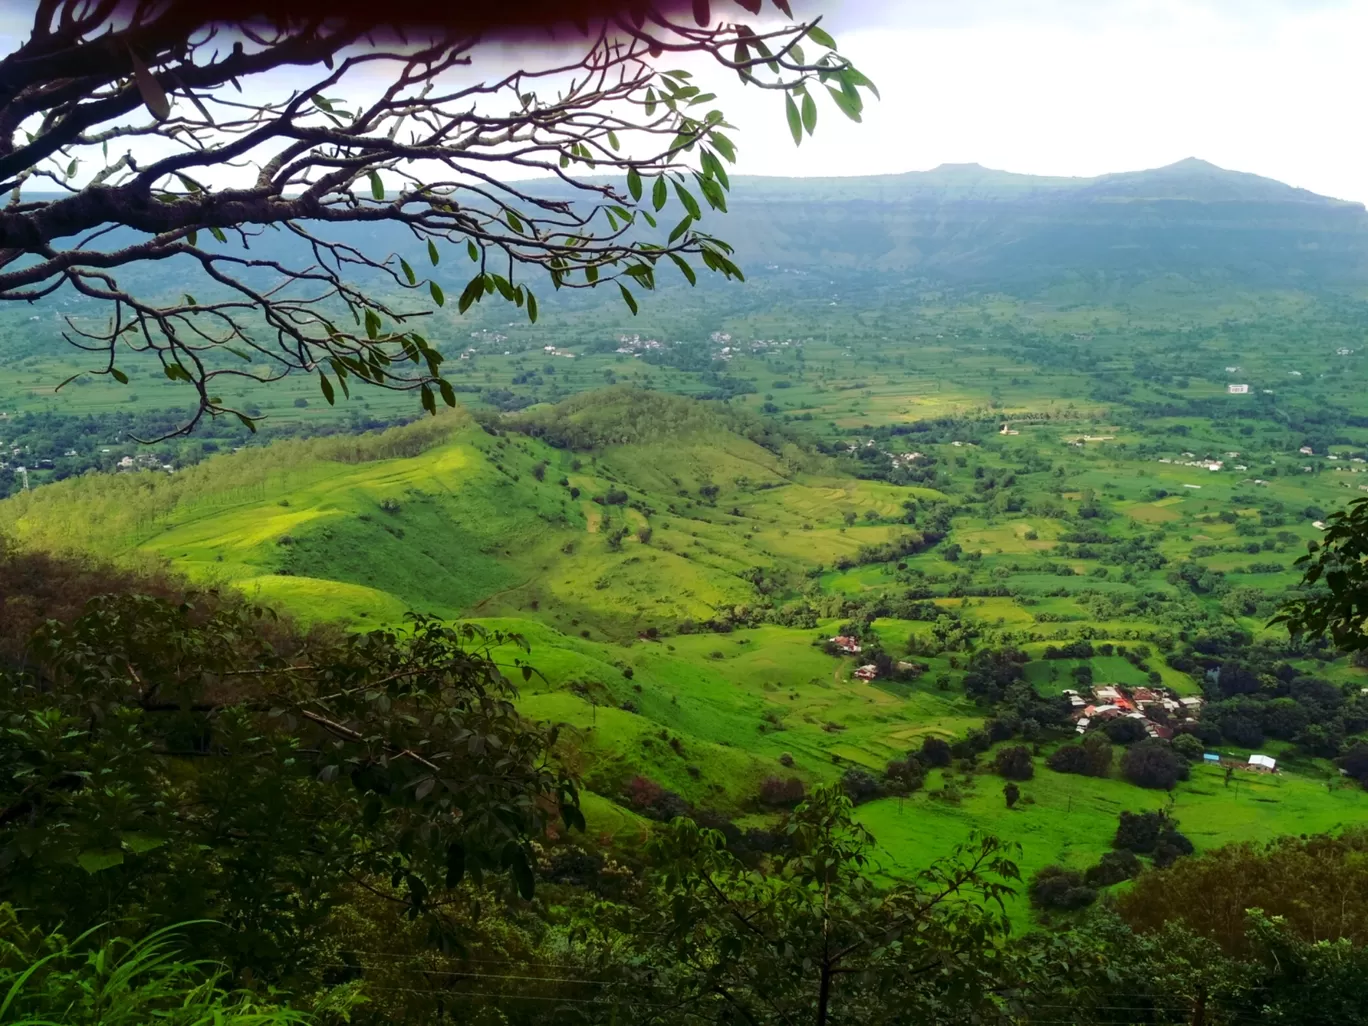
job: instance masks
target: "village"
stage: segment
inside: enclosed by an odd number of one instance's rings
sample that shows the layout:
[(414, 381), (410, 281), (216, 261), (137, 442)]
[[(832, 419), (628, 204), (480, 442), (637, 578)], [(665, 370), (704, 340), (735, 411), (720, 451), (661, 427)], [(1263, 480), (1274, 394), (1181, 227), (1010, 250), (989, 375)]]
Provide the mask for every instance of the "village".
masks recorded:
[[(1138, 720), (1148, 738), (1171, 742), (1184, 723), (1199, 719), (1205, 699), (1200, 696), (1181, 696), (1167, 688), (1159, 686), (1129, 686), (1114, 682), (1095, 685), (1085, 691), (1065, 688), (1061, 693), (1069, 702), (1075, 732), (1081, 736), (1112, 720), (1126, 718)], [(1202, 758), (1205, 764), (1263, 773), (1277, 773), (1277, 761), (1274, 757), (1254, 752), (1245, 758), (1204, 751)], [(837, 635), (828, 639), (832, 652), (858, 656), (864, 649), (858, 638), (846, 635)], [(869, 683), (881, 677), (881, 670), (874, 662), (857, 666), (851, 673), (854, 679)], [(898, 668), (912, 665), (899, 663)]]

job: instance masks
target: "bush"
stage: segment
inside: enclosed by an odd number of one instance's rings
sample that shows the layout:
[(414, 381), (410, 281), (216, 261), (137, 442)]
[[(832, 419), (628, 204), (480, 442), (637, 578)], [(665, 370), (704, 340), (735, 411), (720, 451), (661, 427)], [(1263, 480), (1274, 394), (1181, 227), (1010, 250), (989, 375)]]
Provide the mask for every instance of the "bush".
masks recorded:
[(889, 762), (886, 767), (885, 776), (890, 790), (900, 793), (904, 793), (920, 789), (924, 782), (924, 768), (916, 756), (909, 754), (906, 758)]
[(1104, 724), (1103, 729), (1109, 739), (1114, 743), (1128, 745), (1146, 739), (1147, 733), (1142, 720), (1128, 716), (1122, 716), (1111, 719)]
[(1007, 808), (1012, 809), (1019, 799), (1021, 793), (1019, 787), (1013, 782), (1009, 781), (1004, 787), (1003, 792)]
[(796, 777), (785, 779), (770, 776), (760, 786), (759, 799), (762, 804), (773, 807), (793, 807), (806, 797), (804, 783)]
[(1057, 865), (1043, 867), (1034, 877), (1028, 888), (1029, 897), (1033, 906), (1043, 909), (1075, 910), (1091, 905), (1097, 896), (1096, 890), (1086, 885), (1081, 874)]
[(1171, 743), (1171, 747), (1177, 754), (1191, 762), (1200, 761), (1203, 757), (1205, 750), (1205, 746), (1200, 739), (1190, 733), (1184, 733), (1176, 736)]
[(844, 791), (854, 804), (858, 805), (882, 796), (883, 789), (879, 781), (866, 771), (853, 768), (848, 770), (843, 774), (841, 782)]
[(1084, 878), (1088, 885), (1097, 888), (1112, 885), (1133, 878), (1138, 875), (1142, 867), (1141, 862), (1133, 852), (1127, 849), (1105, 853), (1099, 862), (1086, 871)]
[(996, 754), (994, 765), (995, 770), (999, 775), (1011, 780), (1029, 780), (1035, 775), (1030, 749), (1023, 745), (1003, 747)]
[(1123, 776), (1132, 783), (1145, 788), (1171, 790), (1178, 781), (1188, 779), (1190, 772), (1187, 762), (1174, 752), (1167, 743), (1151, 739), (1131, 746), (1123, 755), (1121, 766)]
[(944, 767), (950, 765), (953, 757), (949, 743), (940, 738), (927, 735), (923, 740), (919, 753), (919, 760), (928, 767)]
[(1345, 770), (1347, 775), (1361, 784), (1368, 786), (1368, 744), (1360, 741), (1350, 747), (1338, 761), (1341, 768)]
[(1107, 776), (1111, 767), (1113, 756), (1113, 750), (1108, 740), (1103, 735), (1092, 735), (1087, 737), (1080, 743), (1064, 745), (1057, 749), (1047, 758), (1047, 765), (1056, 772), (1069, 773), (1099, 777)]
[(1120, 814), (1118, 829), (1113, 841), (1115, 848), (1137, 853), (1151, 854), (1161, 868), (1170, 864), (1181, 855), (1192, 854), (1193, 847), (1189, 839), (1178, 831), (1178, 823), (1162, 811), (1135, 813), (1124, 811)]

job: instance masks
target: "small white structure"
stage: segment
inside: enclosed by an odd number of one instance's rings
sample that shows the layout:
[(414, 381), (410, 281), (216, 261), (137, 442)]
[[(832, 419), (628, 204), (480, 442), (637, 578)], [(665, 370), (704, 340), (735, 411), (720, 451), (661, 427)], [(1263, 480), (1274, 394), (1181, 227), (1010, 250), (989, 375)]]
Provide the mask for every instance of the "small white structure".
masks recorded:
[(1272, 771), (1276, 769), (1276, 759), (1269, 756), (1255, 753), (1249, 756), (1248, 761), (1249, 765)]
[(1326, 524), (1322, 521), (1317, 520), (1312, 522), (1313, 529), (1322, 530), (1326, 530)]
[(1247, 384), (1228, 384), (1227, 388), (1228, 394), (1248, 394), (1250, 390), (1250, 386)]
[(1313, 455), (1315, 450), (1308, 446), (1304, 446), (1298, 449), (1298, 453), (1305, 455)]

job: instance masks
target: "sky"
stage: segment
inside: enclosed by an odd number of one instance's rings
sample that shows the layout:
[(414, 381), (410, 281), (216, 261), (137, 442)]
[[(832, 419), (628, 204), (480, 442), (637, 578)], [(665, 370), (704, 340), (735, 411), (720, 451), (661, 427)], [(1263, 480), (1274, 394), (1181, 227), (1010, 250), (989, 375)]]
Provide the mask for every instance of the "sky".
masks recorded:
[(1160, 166), (1191, 156), (1340, 198), (1368, 202), (1368, 65), (1363, 48), (1368, 36), (1368, 0), (807, 0), (795, 13), (820, 13), (844, 53), (879, 86), (883, 99), (868, 106), (863, 125), (850, 124), (829, 104), (823, 108), (816, 135), (795, 151), (777, 99), (722, 82), (723, 107), (739, 131), (741, 172), (772, 175), (845, 175), (922, 170), (947, 162), (972, 162), (1016, 172), (1083, 176)]
[[(883, 98), (867, 105), (863, 125), (850, 124), (829, 102), (822, 105), (816, 135), (794, 148), (777, 93), (742, 87), (731, 72), (694, 65), (735, 127), (740, 159), (735, 172), (768, 175), (851, 175), (925, 170), (943, 163), (973, 163), (1023, 173), (1084, 176), (1161, 166), (1191, 156), (1335, 197), (1368, 202), (1368, 62), (1362, 54), (1368, 35), (1368, 0), (793, 0), (799, 17), (821, 16), (844, 54), (879, 86)], [(27, 34), (32, 0), (0, 0), (0, 52), (7, 52)], [(526, 55), (494, 52), (484, 75)], [(725, 0), (713, 0), (718, 17), (747, 17)], [(302, 87), (314, 70), (270, 88)]]

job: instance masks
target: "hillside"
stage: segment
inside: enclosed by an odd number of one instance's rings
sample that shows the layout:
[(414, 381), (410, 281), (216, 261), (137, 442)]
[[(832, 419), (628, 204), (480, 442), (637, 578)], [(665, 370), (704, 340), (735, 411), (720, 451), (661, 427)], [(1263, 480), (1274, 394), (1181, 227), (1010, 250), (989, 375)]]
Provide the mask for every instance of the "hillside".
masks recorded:
[(1039, 288), (1083, 276), (1115, 276), (1133, 280), (1156, 275), (1232, 281), (1263, 288), (1361, 284), (1368, 280), (1368, 215), (1361, 204), (1338, 201), (1254, 175), (1225, 170), (1191, 158), (1163, 168), (1078, 179), (1019, 175), (968, 165), (945, 165), (924, 173), (833, 179), (738, 178), (725, 232), (746, 265), (777, 265), (784, 268), (830, 267), (902, 273), (989, 289)]
[[(376, 622), (395, 620), (409, 608), (445, 615), (514, 613), (552, 606), (556, 621), (620, 637), (683, 619), (705, 620), (757, 600), (755, 569), (793, 585), (808, 568), (894, 537), (905, 494), (882, 483), (829, 478), (799, 470), (814, 461), (794, 448), (784, 457), (734, 430), (754, 423), (681, 397), (618, 388), (592, 392), (514, 423), (525, 431), (491, 434), (462, 411), (373, 435), (283, 443), (211, 459), (181, 473), (86, 476), (39, 489), (0, 505), (0, 529), (26, 545), (58, 551), (94, 551), (126, 561), (166, 559), (204, 583), (227, 583), (311, 617)], [(887, 521), (849, 528), (817, 526), (812, 521), (839, 524), (844, 510), (877, 510)]]

